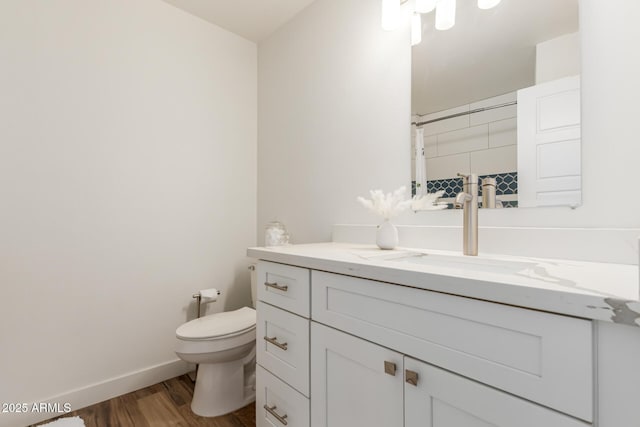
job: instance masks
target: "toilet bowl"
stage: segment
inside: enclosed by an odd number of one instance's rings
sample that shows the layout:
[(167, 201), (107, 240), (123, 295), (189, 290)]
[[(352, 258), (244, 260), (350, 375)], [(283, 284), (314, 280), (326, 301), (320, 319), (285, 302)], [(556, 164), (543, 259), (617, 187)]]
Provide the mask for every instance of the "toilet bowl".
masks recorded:
[[(255, 401), (255, 357), (256, 335), (256, 311), (252, 308), (244, 307), (237, 310), (209, 315), (190, 321), (176, 328), (176, 353), (183, 361), (199, 364), (191, 407), (194, 413), (201, 416), (212, 417), (227, 414)], [(252, 274), (252, 298), (255, 294), (255, 274)]]

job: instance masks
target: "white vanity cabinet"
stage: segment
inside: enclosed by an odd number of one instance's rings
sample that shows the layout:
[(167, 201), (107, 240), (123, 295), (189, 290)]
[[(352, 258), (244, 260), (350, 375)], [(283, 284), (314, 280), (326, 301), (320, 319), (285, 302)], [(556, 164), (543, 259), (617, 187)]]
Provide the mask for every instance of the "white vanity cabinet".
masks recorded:
[(279, 426), (298, 427), (310, 427), (309, 380), (309, 356), (310, 270), (303, 268), (262, 261), (257, 264), (257, 287), (256, 356), (258, 366), (256, 372), (256, 423), (258, 427), (275, 427)]
[[(350, 276), (261, 261), (258, 267), (259, 288), (258, 323), (258, 426), (375, 427), (586, 427), (593, 425), (594, 387), (593, 334), (591, 321)], [(295, 299), (288, 296), (289, 286), (299, 286)]]
[(586, 427), (590, 424), (533, 403), (409, 357), (372, 343), (317, 323), (312, 323), (312, 394), (311, 409), (313, 427), (350, 427), (354, 426), (383, 427), (395, 426), (416, 427)]
[(331, 273), (312, 271), (312, 320), (325, 324), (491, 386), (587, 421), (592, 421), (593, 405), (593, 357), (592, 326), (590, 321), (482, 301)]

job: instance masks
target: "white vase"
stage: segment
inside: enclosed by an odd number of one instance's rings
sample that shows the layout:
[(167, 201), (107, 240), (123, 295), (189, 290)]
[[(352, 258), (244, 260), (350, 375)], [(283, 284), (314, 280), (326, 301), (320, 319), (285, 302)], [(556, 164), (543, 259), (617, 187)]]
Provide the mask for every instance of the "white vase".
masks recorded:
[(376, 236), (376, 243), (379, 248), (386, 250), (394, 249), (398, 244), (398, 234), (396, 226), (392, 224), (389, 220), (385, 220), (383, 223), (378, 226)]

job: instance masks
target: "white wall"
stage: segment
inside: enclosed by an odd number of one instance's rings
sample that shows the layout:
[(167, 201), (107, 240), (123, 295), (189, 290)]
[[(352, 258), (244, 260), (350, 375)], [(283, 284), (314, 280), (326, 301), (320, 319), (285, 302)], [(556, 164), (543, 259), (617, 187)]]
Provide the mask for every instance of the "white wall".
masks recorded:
[[(32, 402), (58, 396), (55, 401), (64, 402), (76, 395), (75, 405), (122, 387), (133, 389), (152, 378), (173, 373), (175, 328), (193, 313), (192, 292), (212, 285), (224, 291), (214, 310), (236, 308), (249, 303), (249, 276), (246, 269), (245, 248), (256, 243), (257, 45), (200, 20), (158, 0), (3, 0), (0, 4), (0, 336), (0, 402)], [(108, 387), (109, 380), (138, 371), (135, 381), (118, 380), (117, 388)], [(2, 414), (0, 426), (25, 423)], [(156, 366), (156, 374), (144, 375), (147, 369)], [(101, 382), (101, 393), (90, 386)]]
[(580, 34), (576, 32), (568, 34), (540, 43), (536, 47), (536, 84), (553, 81), (562, 78), (581, 74), (580, 59)]
[(259, 46), (258, 241), (263, 242), (263, 227), (268, 221), (276, 219), (283, 221), (289, 230), (293, 243), (329, 240), (333, 222), (361, 222), (364, 213), (355, 200), (357, 196), (366, 194), (370, 188), (396, 188), (401, 185), (410, 186), (410, 151), (408, 143), (410, 132), (410, 50), (408, 29), (395, 32), (383, 32), (380, 28), (380, 5), (378, 1), (364, 0), (318, 0)]
[[(382, 187), (387, 190), (409, 182), (410, 157), (408, 113), (410, 101), (408, 87), (409, 38), (400, 32), (384, 34), (377, 32), (379, 2), (360, 0), (319, 0), (259, 48), (260, 115), (258, 227), (271, 218), (279, 218), (290, 226), (294, 242), (329, 241), (331, 223), (378, 223), (378, 219), (365, 211), (353, 199), (371, 188)], [(486, 226), (620, 228), (639, 228), (640, 197), (630, 197), (640, 156), (640, 146), (637, 142), (640, 124), (634, 116), (640, 93), (640, 60), (629, 40), (640, 40), (640, 2), (582, 0), (580, 6), (582, 52), (583, 205), (577, 209), (559, 208), (506, 209), (480, 212), (480, 224)], [(461, 225), (461, 213), (456, 211), (410, 214), (398, 219), (398, 224)]]

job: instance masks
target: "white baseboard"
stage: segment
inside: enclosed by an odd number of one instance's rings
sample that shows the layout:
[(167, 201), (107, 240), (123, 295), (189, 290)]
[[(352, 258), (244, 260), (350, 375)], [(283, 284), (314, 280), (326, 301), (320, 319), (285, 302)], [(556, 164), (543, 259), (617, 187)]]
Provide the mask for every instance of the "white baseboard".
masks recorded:
[[(83, 408), (163, 381), (172, 378), (185, 374), (193, 367), (180, 359), (171, 361), (146, 368), (73, 390), (42, 400), (41, 402), (62, 405), (69, 402), (72, 412)], [(0, 414), (0, 427), (8, 427), (25, 426), (47, 420), (64, 414), (45, 412), (29, 412), (18, 414)]]

